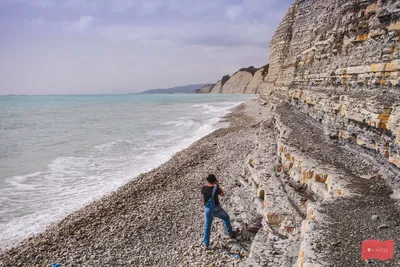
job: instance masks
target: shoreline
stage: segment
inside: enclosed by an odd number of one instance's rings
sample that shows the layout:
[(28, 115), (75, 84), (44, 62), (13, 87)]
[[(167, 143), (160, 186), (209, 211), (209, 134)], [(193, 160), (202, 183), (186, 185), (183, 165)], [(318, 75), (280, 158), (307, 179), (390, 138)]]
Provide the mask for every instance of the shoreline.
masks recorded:
[[(65, 218), (71, 214), (112, 193), (133, 180), (142, 173), (146, 173), (158, 167), (172, 158), (177, 153), (185, 149), (205, 136), (214, 131), (228, 126), (224, 122), (224, 118), (243, 102), (229, 102), (228, 100), (227, 105), (223, 105), (219, 110), (219, 114), (212, 113), (212, 118), (200, 123), (195, 121), (199, 127), (195, 128), (190, 135), (182, 135), (181, 139), (177, 139), (165, 145), (163, 150), (155, 150), (156, 152), (147, 154), (145, 160), (140, 160), (138, 164), (129, 162), (129, 165), (133, 165), (132, 169), (134, 173), (122, 171), (124, 178), (115, 177), (116, 182), (107, 184), (96, 191), (85, 196), (78, 193), (74, 195), (73, 200), (68, 200), (64, 202), (58, 201), (56, 206), (54, 204), (50, 207), (60, 207), (53, 209), (49, 208), (36, 212), (34, 208), (31, 209), (33, 213), (23, 217), (8, 216), (7, 220), (4, 224), (0, 224), (0, 227), (4, 226), (0, 232), (0, 253), (5, 251), (38, 234), (42, 233), (56, 225)], [(17, 176), (28, 177), (44, 172), (44, 167), (33, 173)], [(48, 167), (60, 157), (56, 157), (43, 165)], [(95, 148), (119, 142), (120, 140), (103, 144), (96, 145), (93, 149)], [(118, 182), (118, 187), (110, 185)], [(197, 118), (202, 118), (202, 114), (198, 114)], [(15, 205), (6, 208), (12, 210)], [(203, 107), (204, 112), (208, 110), (208, 108)], [(41, 219), (43, 214), (46, 219)], [(12, 180), (16, 176), (10, 176)], [(85, 154), (83, 157), (90, 157)], [(77, 157), (77, 154), (70, 157)]]
[[(58, 223), (52, 225), (44, 232), (27, 239), (17, 246), (13, 248), (0, 251), (0, 263), (5, 266), (31, 264), (35, 266), (40, 266), (58, 263), (65, 265), (74, 264), (141, 264), (158, 264), (165, 261), (168, 254), (163, 253), (163, 248), (154, 248), (159, 242), (172, 245), (167, 251), (182, 254), (187, 247), (200, 246), (202, 233), (202, 215), (200, 201), (200, 190), (203, 179), (209, 171), (218, 175), (224, 176), (242, 164), (247, 152), (253, 145), (251, 141), (246, 144), (247, 149), (236, 148), (235, 154), (239, 157), (236, 166), (221, 167), (214, 164), (216, 159), (223, 155), (221, 160), (226, 164), (230, 159), (224, 148), (233, 140), (221, 140), (230, 135), (237, 139), (241, 139), (242, 135), (236, 134), (248, 127), (255, 119), (249, 117), (248, 111), (249, 107), (257, 108), (254, 100), (249, 100), (246, 104), (242, 104), (237, 107), (220, 122), (230, 122), (230, 126), (226, 128), (220, 128), (200, 139), (185, 149), (175, 154), (171, 159), (147, 173), (142, 174), (116, 191), (69, 215)], [(196, 230), (187, 236), (191, 241), (183, 242), (178, 247), (173, 237), (169, 235), (171, 230), (181, 239), (181, 231), (187, 231), (187, 225), (193, 225), (194, 222)], [(180, 198), (180, 203), (189, 204), (184, 209), (188, 217), (178, 213), (171, 206), (179, 205), (176, 198)], [(160, 232), (152, 227), (160, 223), (170, 225), (168, 233)], [(178, 257), (172, 257), (167, 260), (172, 265), (182, 264), (182, 259)], [(222, 184), (229, 187), (237, 181), (221, 178)], [(122, 245), (121, 249), (126, 253), (118, 254), (114, 249)], [(146, 261), (143, 251), (153, 257)], [(190, 194), (185, 190), (188, 186), (192, 189)], [(248, 140), (238, 140), (238, 144), (244, 142)], [(110, 234), (118, 236), (114, 239)], [(216, 148), (221, 153), (215, 153)], [(257, 113), (253, 109), (253, 116)], [(215, 228), (219, 223), (214, 223)], [(169, 238), (164, 238), (165, 233)], [(171, 217), (171, 213), (177, 216)]]

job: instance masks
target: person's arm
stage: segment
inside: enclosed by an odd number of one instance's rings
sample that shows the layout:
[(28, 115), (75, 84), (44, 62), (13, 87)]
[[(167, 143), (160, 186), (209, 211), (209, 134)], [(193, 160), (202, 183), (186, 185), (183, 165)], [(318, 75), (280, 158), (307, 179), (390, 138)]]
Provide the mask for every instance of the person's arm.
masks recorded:
[(223, 197), (225, 194), (221, 187), (220, 188), (218, 181), (217, 184), (217, 190), (219, 190), (219, 195)]
[(202, 199), (201, 197), (201, 202), (203, 205), (202, 206), (204, 207), (204, 187), (201, 188)]

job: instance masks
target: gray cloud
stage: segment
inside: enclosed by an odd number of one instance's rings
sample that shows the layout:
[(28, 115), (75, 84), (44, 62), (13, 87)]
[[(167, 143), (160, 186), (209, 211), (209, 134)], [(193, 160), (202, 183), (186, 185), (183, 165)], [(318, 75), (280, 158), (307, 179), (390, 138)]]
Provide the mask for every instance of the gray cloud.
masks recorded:
[(80, 16), (79, 20), (73, 22), (67, 23), (66, 28), (66, 30), (75, 32), (80, 34), (84, 34), (85, 33), (92, 28), (96, 20), (95, 18), (91, 16), (86, 15), (81, 17)]
[(224, 22), (217, 23), (213, 22), (198, 23), (190, 22), (185, 25), (163, 26), (132, 26), (123, 25), (101, 26), (94, 28), (92, 33), (101, 38), (118, 43), (129, 42), (148, 42), (152, 41), (162, 43), (172, 43), (182, 45), (199, 45), (225, 47), (238, 46), (248, 46), (263, 47), (267, 49), (268, 38), (265, 37), (271, 35), (273, 31), (267, 28), (256, 24), (249, 23), (236, 25)]

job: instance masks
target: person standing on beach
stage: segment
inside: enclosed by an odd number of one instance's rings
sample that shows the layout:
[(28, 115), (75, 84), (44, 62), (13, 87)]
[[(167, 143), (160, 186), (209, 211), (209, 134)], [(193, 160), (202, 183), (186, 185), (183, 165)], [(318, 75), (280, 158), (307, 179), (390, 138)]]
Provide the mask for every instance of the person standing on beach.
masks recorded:
[(203, 246), (205, 249), (209, 249), (210, 237), (211, 228), (212, 222), (215, 217), (222, 219), (224, 223), (226, 232), (229, 236), (229, 237), (233, 238), (234, 234), (231, 227), (230, 218), (226, 211), (220, 206), (218, 195), (224, 196), (224, 192), (220, 186), (218, 180), (214, 174), (209, 174), (206, 179), (208, 184), (202, 187), (201, 192), (203, 196), (204, 202), (204, 215), (205, 219), (204, 228), (204, 233)]

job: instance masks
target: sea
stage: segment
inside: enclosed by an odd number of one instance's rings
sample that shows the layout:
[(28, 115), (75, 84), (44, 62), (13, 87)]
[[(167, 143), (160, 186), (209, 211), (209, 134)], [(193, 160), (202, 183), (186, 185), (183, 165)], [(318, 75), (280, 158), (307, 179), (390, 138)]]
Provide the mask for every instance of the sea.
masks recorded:
[(0, 96), (0, 250), (16, 245), (27, 237), (43, 231), (50, 225), (131, 181), (141, 173), (147, 172), (170, 159), (175, 153), (189, 146), (199, 139), (219, 128), (228, 126), (220, 120), (240, 104), (250, 100), (254, 95), (169, 94), (160, 95), (136, 94), (127, 95), (81, 95), (59, 96)]

